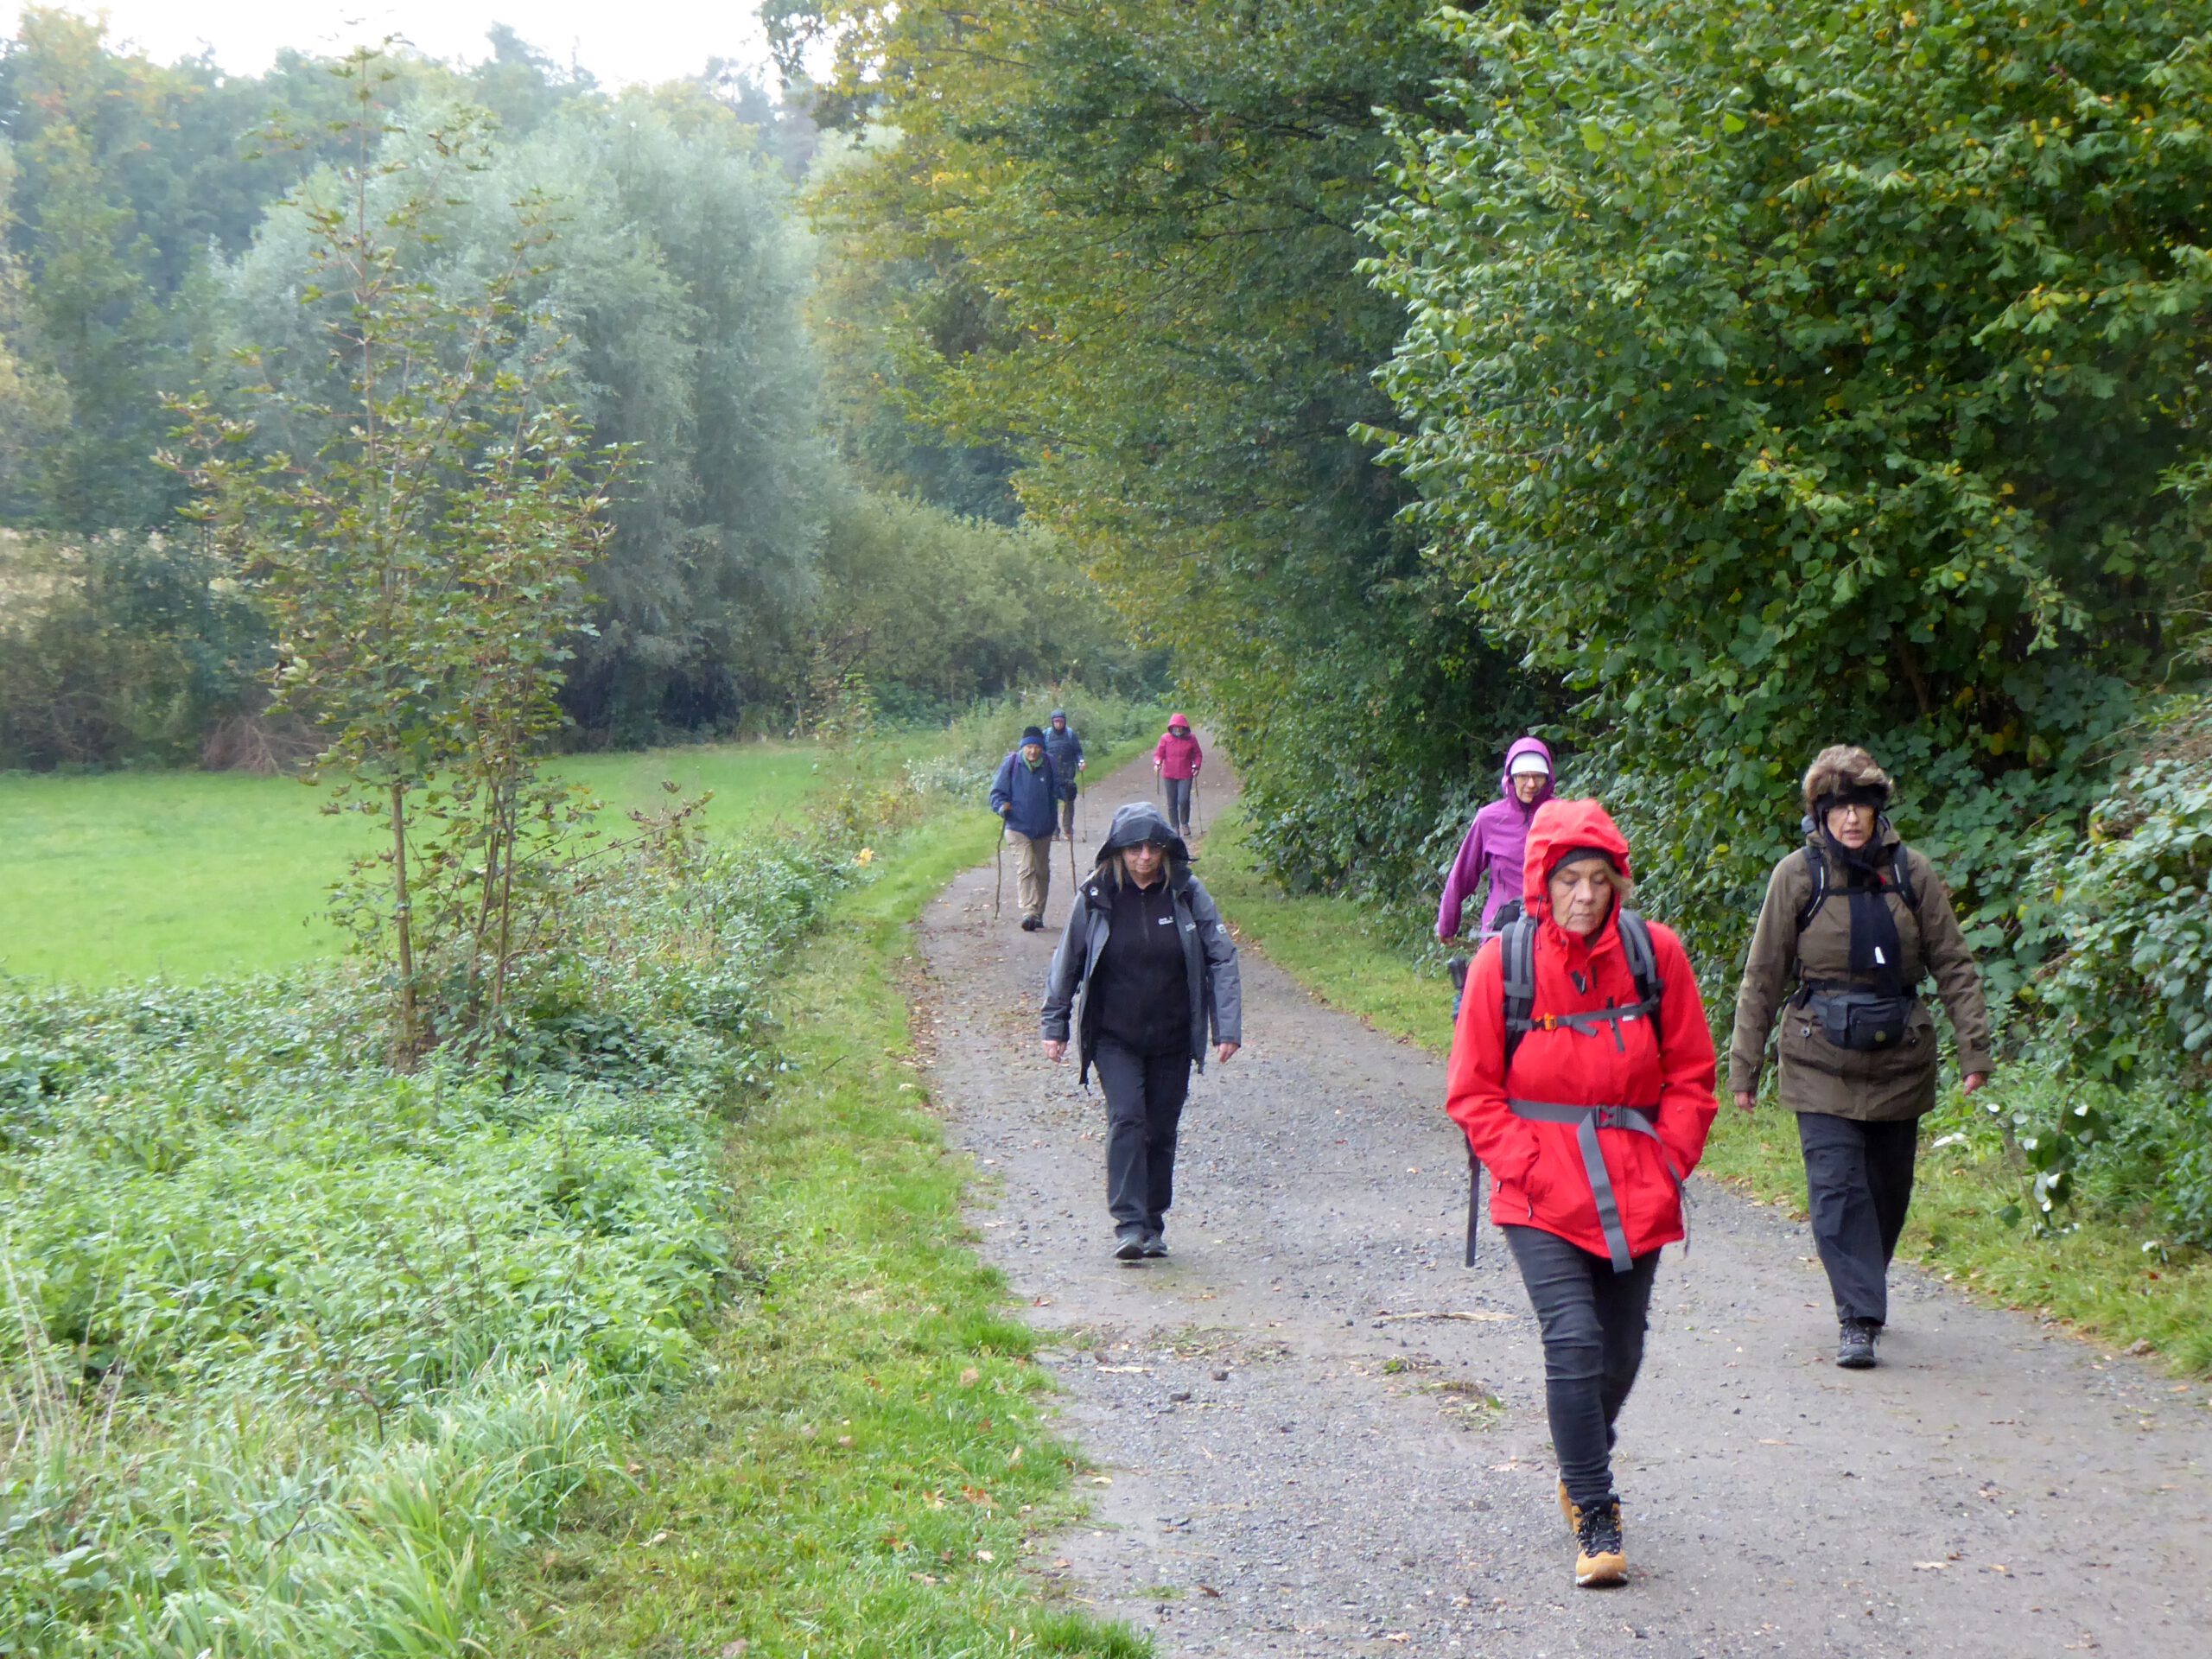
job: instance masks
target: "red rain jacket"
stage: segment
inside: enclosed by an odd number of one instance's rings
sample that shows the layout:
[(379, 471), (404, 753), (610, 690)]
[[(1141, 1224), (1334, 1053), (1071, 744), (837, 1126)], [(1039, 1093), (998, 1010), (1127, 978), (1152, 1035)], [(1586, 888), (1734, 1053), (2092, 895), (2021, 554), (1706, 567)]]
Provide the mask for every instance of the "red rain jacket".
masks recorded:
[[(1534, 1224), (1602, 1257), (1608, 1251), (1573, 1123), (1534, 1122), (1511, 1114), (1508, 1096), (1548, 1103), (1636, 1106), (1652, 1116), (1664, 1148), (1632, 1129), (1601, 1128), (1598, 1135), (1631, 1254), (1639, 1255), (1684, 1237), (1681, 1205), (1664, 1158), (1685, 1178), (1699, 1162), (1716, 1109), (1714, 1049), (1694, 976), (1679, 938), (1669, 929), (1649, 926), (1664, 996), (1657, 1022), (1630, 1019), (1584, 1033), (1567, 1026), (1527, 1032), (1505, 1072), (1501, 940), (1484, 942), (1472, 963), (1447, 1065), (1447, 1109), (1496, 1183), (1491, 1207), (1494, 1224)], [(1587, 941), (1566, 931), (1551, 918), (1547, 881), (1562, 854), (1582, 846), (1605, 849), (1628, 871), (1627, 842), (1598, 802), (1554, 800), (1540, 806), (1530, 826), (1524, 866), (1524, 904), (1536, 919), (1535, 1017), (1635, 1003), (1638, 995), (1612, 916)]]

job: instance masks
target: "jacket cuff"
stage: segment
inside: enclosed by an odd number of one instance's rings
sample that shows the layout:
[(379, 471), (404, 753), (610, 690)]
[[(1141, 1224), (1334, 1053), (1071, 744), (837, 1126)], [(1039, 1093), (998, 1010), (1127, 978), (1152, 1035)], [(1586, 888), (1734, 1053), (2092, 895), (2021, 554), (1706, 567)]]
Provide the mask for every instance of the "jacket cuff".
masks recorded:
[(1756, 1095), (1758, 1090), (1760, 1079), (1760, 1070), (1755, 1067), (1747, 1070), (1738, 1064), (1731, 1063), (1729, 1085), (1731, 1093), (1744, 1093)]
[(1973, 1073), (1988, 1074), (1994, 1070), (1993, 1057), (1986, 1049), (1961, 1047), (1958, 1050), (1958, 1065), (1961, 1077)]

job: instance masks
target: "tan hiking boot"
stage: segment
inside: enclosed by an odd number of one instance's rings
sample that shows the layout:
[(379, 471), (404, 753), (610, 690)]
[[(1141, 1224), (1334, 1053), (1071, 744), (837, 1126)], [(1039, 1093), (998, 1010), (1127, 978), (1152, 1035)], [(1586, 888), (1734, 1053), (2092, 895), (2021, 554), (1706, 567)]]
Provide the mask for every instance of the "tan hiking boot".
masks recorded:
[(1562, 1478), (1558, 1483), (1557, 1494), (1560, 1509), (1571, 1536), (1580, 1536), (1580, 1511), (1571, 1499), (1566, 1482)]
[(1620, 1585), (1627, 1581), (1621, 1512), (1618, 1499), (1578, 1511), (1576, 1582), (1578, 1587), (1598, 1587)]

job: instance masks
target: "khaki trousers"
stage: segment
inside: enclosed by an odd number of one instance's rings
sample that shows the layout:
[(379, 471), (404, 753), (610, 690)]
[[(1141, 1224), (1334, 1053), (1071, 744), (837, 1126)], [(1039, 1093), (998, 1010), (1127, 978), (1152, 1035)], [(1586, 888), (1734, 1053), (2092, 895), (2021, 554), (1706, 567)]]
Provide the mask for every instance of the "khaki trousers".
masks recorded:
[(1015, 850), (1018, 882), (1018, 901), (1023, 918), (1042, 918), (1050, 888), (1052, 842), (1052, 836), (1033, 837), (1008, 830), (1007, 837)]

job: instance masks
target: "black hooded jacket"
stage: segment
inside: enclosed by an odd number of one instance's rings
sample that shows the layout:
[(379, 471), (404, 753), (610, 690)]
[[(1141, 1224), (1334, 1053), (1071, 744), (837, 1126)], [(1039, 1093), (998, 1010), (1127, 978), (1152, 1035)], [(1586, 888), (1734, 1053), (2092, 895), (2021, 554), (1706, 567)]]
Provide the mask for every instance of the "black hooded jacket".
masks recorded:
[(1042, 1036), (1050, 1042), (1070, 1039), (1071, 1010), (1080, 993), (1083, 1003), (1076, 1019), (1079, 1082), (1086, 1080), (1096, 1043), (1102, 1012), (1088, 991), (1093, 971), (1109, 937), (1114, 873), (1103, 868), (1109, 853), (1150, 840), (1167, 847), (1167, 880), (1185, 955), (1189, 996), (1191, 1058), (1202, 1071), (1208, 1041), (1241, 1043), (1241, 990), (1236, 948), (1210, 896), (1191, 871), (1188, 849), (1157, 808), (1148, 803), (1134, 803), (1117, 809), (1091, 874), (1077, 888), (1063, 937), (1051, 964), (1041, 1013)]

